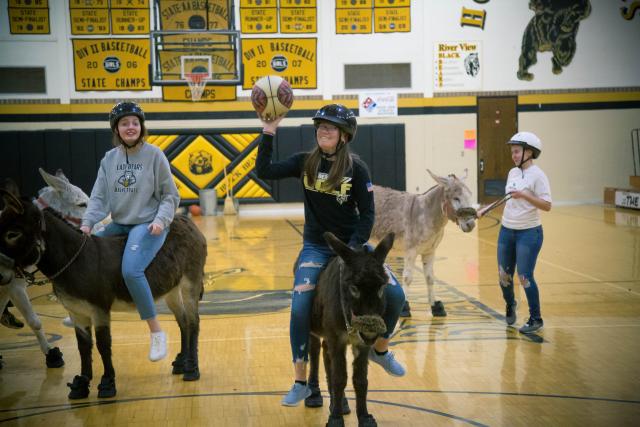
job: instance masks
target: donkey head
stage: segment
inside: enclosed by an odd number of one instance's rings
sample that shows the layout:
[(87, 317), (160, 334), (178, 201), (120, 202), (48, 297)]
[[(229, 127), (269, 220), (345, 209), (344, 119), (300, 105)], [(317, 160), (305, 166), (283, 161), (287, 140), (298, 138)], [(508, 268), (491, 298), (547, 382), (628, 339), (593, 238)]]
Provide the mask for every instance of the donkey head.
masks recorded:
[(41, 208), (50, 207), (62, 216), (68, 222), (77, 227), (80, 225), (81, 219), (85, 211), (89, 201), (89, 197), (78, 187), (70, 183), (68, 179), (60, 169), (53, 175), (49, 174), (41, 168), (38, 170), (48, 186), (43, 188), (39, 192), (37, 201), (41, 206)]
[(444, 208), (450, 220), (455, 221), (463, 232), (470, 232), (475, 227), (476, 211), (472, 206), (472, 194), (470, 190), (463, 181), (467, 175), (461, 179), (452, 174), (446, 177), (441, 177), (436, 175), (427, 169), (427, 171), (436, 182), (440, 186), (444, 188)]
[(382, 317), (385, 308), (384, 291), (389, 280), (384, 265), (384, 261), (393, 244), (394, 234), (390, 233), (384, 238), (372, 252), (365, 249), (356, 251), (347, 246), (330, 232), (326, 232), (323, 237), (342, 261), (339, 284), (342, 309), (346, 320), (366, 345), (372, 345), (377, 337), (385, 333), (386, 327)]
[[(0, 188), (0, 195), (4, 201), (5, 206), (0, 216), (0, 254), (6, 259), (10, 260), (15, 267), (25, 267), (38, 263), (44, 247), (42, 240), (43, 218), (42, 213), (28, 200), (20, 199), (18, 195), (4, 189)], [(0, 273), (4, 277), (7, 269), (3, 267)]]

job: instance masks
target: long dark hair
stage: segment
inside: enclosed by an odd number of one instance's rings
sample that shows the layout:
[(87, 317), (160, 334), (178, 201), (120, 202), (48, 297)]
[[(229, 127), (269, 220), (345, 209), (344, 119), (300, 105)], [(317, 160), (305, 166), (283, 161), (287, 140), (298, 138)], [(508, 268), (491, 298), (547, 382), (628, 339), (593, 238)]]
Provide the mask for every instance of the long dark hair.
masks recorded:
[[(323, 190), (330, 190), (336, 188), (342, 181), (347, 171), (352, 168), (353, 160), (347, 144), (343, 139), (343, 135), (348, 138), (348, 135), (340, 131), (340, 141), (336, 149), (335, 159), (332, 163), (328, 177), (323, 186)], [(320, 165), (323, 155), (320, 148), (316, 143), (316, 146), (306, 157), (303, 170), (303, 180), (306, 174), (306, 184), (313, 187), (317, 178), (318, 169)]]

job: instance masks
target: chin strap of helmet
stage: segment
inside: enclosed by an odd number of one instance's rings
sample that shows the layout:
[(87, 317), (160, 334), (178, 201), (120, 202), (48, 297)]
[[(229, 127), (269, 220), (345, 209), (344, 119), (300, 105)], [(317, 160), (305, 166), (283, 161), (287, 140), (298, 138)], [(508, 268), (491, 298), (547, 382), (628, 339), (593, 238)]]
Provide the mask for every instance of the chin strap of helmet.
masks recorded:
[(523, 151), (522, 150), (522, 155), (519, 163), (517, 167), (521, 169), (523, 178), (524, 178), (524, 170), (522, 167), (525, 163), (534, 158), (533, 156), (529, 157), (525, 160), (524, 155), (525, 157), (525, 148), (526, 150), (528, 146), (524, 145), (522, 145)]
[(123, 145), (125, 149), (126, 163), (129, 164), (128, 155), (128, 150), (131, 149), (135, 148), (138, 144), (142, 143), (142, 138), (138, 138), (138, 139), (134, 144), (130, 146), (118, 135), (122, 145)]
[[(334, 153), (328, 154), (324, 153), (317, 142), (318, 147), (323, 158), (327, 160), (331, 159), (331, 158), (336, 156), (339, 152), (346, 144), (347, 143), (343, 141), (345, 140), (340, 139), (340, 140), (337, 145), (336, 149)], [(341, 129), (340, 132), (339, 138), (341, 138), (342, 138), (343, 132)]]

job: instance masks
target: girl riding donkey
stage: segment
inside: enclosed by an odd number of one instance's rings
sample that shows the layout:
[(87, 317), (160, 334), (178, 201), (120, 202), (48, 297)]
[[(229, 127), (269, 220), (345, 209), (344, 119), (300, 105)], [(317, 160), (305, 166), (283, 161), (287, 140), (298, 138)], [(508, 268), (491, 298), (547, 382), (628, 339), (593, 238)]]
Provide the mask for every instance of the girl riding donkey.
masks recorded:
[[(334, 254), (323, 237), (323, 233), (329, 231), (353, 248), (362, 247), (369, 238), (374, 220), (374, 207), (372, 187), (367, 166), (356, 156), (350, 153), (347, 145), (356, 135), (357, 123), (354, 113), (343, 105), (333, 104), (322, 107), (313, 117), (316, 133), (316, 146), (312, 151), (298, 153), (283, 161), (272, 162), (273, 143), (275, 134), (282, 117), (270, 122), (262, 121), (263, 131), (256, 162), (256, 169), (260, 178), (267, 179), (297, 178), (301, 180), (304, 192), (305, 221), (303, 237), (303, 246), (296, 261), (290, 324), (290, 337), (295, 373), (295, 381), (291, 389), (281, 402), (286, 406), (294, 406), (307, 397), (306, 406), (320, 406), (322, 402), (317, 384), (307, 384), (307, 368), (312, 304), (319, 274)], [(404, 376), (405, 370), (388, 349), (390, 336), (394, 329), (405, 299), (402, 288), (388, 269), (389, 285), (384, 289), (387, 303), (385, 314), (386, 333), (376, 341), (369, 355), (369, 359), (379, 364), (391, 375)]]
[(97, 232), (96, 236), (128, 235), (122, 262), (122, 272), (124, 280), (142, 320), (146, 320), (151, 333), (150, 361), (159, 361), (167, 355), (167, 338), (157, 319), (154, 300), (144, 272), (162, 246), (179, 203), (179, 195), (170, 170), (168, 160), (160, 149), (143, 141), (147, 135), (144, 112), (139, 105), (133, 102), (121, 102), (114, 106), (109, 116), (115, 148), (107, 152), (101, 162), (100, 167), (80, 229), (84, 234), (90, 234), (92, 226), (111, 214), (112, 220), (102, 231)]

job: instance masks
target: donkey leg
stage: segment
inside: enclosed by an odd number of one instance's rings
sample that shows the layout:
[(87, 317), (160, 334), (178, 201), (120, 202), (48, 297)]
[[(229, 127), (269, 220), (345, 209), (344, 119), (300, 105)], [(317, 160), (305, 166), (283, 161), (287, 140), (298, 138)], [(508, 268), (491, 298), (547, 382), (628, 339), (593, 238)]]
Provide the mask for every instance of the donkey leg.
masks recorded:
[(187, 330), (187, 356), (185, 360), (183, 379), (185, 381), (194, 381), (200, 378), (198, 359), (199, 315), (198, 309), (199, 305), (199, 298), (202, 287), (202, 281), (193, 281), (187, 278), (183, 278), (180, 283), (181, 290), (186, 317), (188, 327)]
[(323, 400), (319, 386), (319, 381), (318, 377), (319, 369), (319, 358), (321, 345), (320, 338), (312, 334), (309, 338), (309, 347), (310, 369), (308, 379), (308, 385), (311, 390), (311, 395), (305, 399), (305, 406), (308, 407), (314, 408), (323, 406)]
[(180, 350), (172, 364), (172, 374), (176, 375), (180, 374), (180, 375), (184, 374), (184, 365), (188, 350), (188, 327), (186, 314), (181, 292), (180, 288), (178, 286), (165, 295), (164, 299), (167, 305), (174, 315), (180, 329), (181, 339), (181, 345)]
[(366, 346), (353, 346), (353, 353), (354, 357), (353, 364), (353, 375), (352, 379), (354, 388), (356, 395), (356, 411), (358, 419), (358, 423), (359, 427), (373, 427), (377, 426), (376, 420), (372, 415), (368, 413), (366, 401), (368, 388), (368, 355), (371, 347)]
[(96, 346), (100, 354), (103, 364), (104, 371), (98, 389), (98, 398), (108, 398), (116, 395), (115, 372), (112, 362), (112, 342), (110, 330), (110, 313), (101, 311), (94, 315), (95, 332), (96, 340)]
[(25, 319), (35, 335), (39, 343), (41, 350), (45, 354), (47, 367), (52, 368), (58, 368), (64, 366), (64, 362), (62, 353), (58, 347), (52, 347), (48, 342), (44, 333), (41, 320), (34, 311), (26, 291), (26, 282), (21, 279), (14, 279), (9, 286), (9, 297)]
[(89, 394), (89, 385), (92, 378), (92, 356), (91, 354), (93, 345), (91, 331), (91, 321), (89, 317), (73, 313), (71, 314), (74, 321), (76, 338), (81, 359), (81, 374), (75, 376), (72, 383), (66, 383), (71, 389), (68, 396), (69, 399), (79, 399), (86, 398)]
[(400, 317), (411, 317), (410, 306), (408, 300), (408, 288), (411, 283), (413, 279), (413, 271), (415, 263), (417, 256), (417, 252), (415, 248), (407, 248), (405, 254), (404, 260), (403, 277), (403, 283), (402, 287), (406, 298), (401, 312)]
[(326, 353), (330, 354), (331, 361), (330, 382), (331, 405), (330, 406), (330, 417), (328, 423), (329, 426), (336, 425), (343, 425), (342, 404), (344, 397), (344, 392), (347, 382), (346, 353), (346, 342), (341, 342), (340, 337), (334, 336), (327, 343), (327, 349)]
[(428, 298), (429, 305), (431, 306), (432, 314), (435, 317), (446, 317), (446, 312), (443, 303), (440, 301), (435, 299), (434, 286), (435, 281), (434, 277), (433, 268), (435, 253), (430, 252), (420, 256), (422, 257), (423, 273), (427, 284)]

